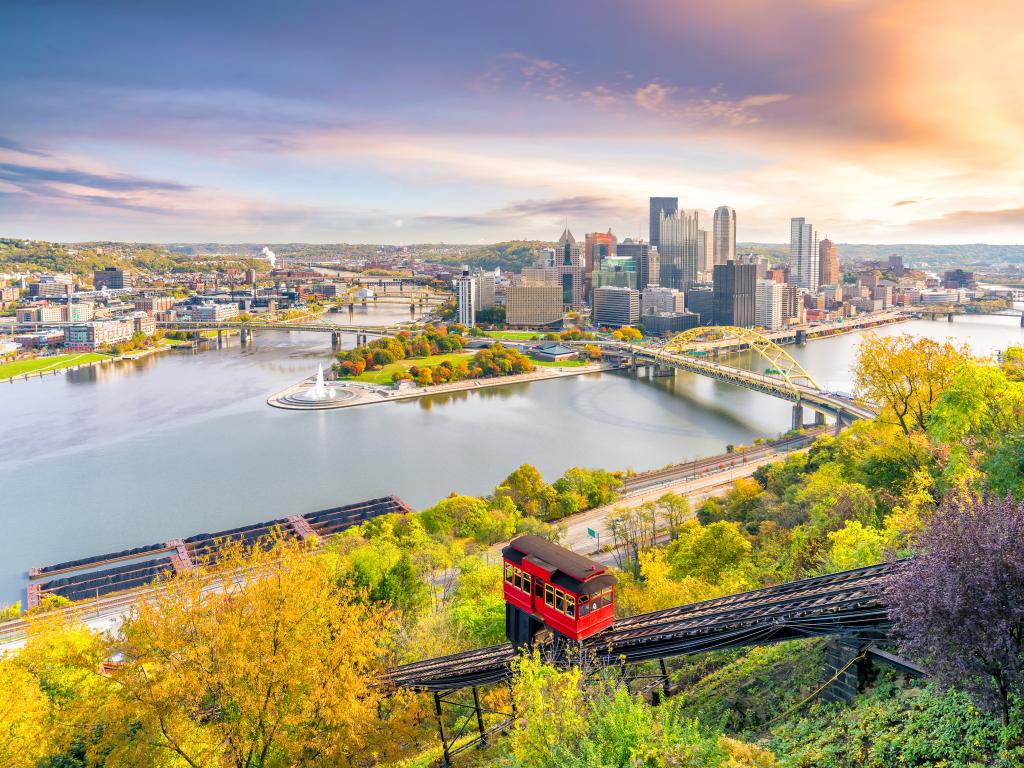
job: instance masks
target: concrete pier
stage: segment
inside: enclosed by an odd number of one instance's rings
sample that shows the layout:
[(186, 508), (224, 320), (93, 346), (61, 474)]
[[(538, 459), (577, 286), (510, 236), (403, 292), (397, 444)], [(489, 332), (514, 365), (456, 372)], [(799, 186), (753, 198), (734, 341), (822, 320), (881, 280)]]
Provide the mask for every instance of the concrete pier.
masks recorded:
[(797, 402), (792, 409), (792, 421), (791, 428), (795, 430), (802, 429), (803, 427), (803, 408), (801, 404)]

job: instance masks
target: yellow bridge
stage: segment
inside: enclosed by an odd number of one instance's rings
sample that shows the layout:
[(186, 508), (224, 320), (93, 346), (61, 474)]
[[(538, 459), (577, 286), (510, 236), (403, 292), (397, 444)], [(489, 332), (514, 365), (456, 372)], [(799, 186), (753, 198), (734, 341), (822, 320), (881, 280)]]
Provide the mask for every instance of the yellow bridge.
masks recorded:
[[(846, 396), (825, 390), (782, 348), (769, 338), (751, 329), (725, 326), (699, 327), (679, 334), (660, 347), (622, 342), (595, 342), (601, 347), (626, 357), (632, 371), (643, 365), (665, 366), (701, 375), (793, 402), (793, 428), (803, 427), (803, 407), (815, 411), (817, 424), (823, 424), (826, 416), (834, 418), (838, 429), (856, 419), (873, 418), (878, 412), (874, 407)], [(768, 364), (763, 374), (718, 361), (723, 348), (727, 350), (743, 350), (755, 353)]]

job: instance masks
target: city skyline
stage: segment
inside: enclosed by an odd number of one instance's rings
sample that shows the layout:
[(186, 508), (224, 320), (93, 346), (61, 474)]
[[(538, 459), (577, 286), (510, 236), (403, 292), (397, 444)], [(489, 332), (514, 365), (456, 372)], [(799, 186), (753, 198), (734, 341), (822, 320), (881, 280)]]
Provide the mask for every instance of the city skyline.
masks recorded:
[[(311, 1), (301, 8), (184, 2), (167, 9), (119, 3), (8, 4), (0, 13), (11, 40), (0, 55), (0, 93), (6, 112), (0, 127), (0, 235), (55, 240), (131, 240), (157, 242), (483, 242), (538, 238), (568, 219), (577, 230), (644, 236), (649, 196), (674, 193), (686, 209), (709, 211), (724, 203), (740, 213), (739, 241), (786, 242), (786, 221), (802, 214), (839, 242), (1023, 243), (1024, 111), (1006, 61), (1016, 60), (1023, 45), (1014, 32), (1021, 12), (1004, 0), (965, 16), (953, 2), (891, 5), (865, 0), (795, 0), (784, 5), (734, 0), (722, 3), (529, 3), (497, 8), (458, 2), (380, 7)], [(612, 41), (601, 58), (564, 42), (566, 35)]]

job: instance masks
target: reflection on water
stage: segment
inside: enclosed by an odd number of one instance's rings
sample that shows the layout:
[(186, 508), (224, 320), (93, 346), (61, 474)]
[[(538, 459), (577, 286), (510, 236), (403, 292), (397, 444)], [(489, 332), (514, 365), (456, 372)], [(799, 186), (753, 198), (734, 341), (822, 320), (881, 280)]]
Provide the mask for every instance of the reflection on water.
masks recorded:
[[(27, 567), (321, 508), (395, 492), (420, 508), (452, 492), (485, 493), (523, 462), (535, 463), (548, 479), (575, 465), (641, 470), (693, 458), (788, 429), (790, 404), (694, 375), (633, 380), (624, 374), (595, 374), (469, 390), (365, 407), (312, 412), (283, 411), (266, 406), (265, 397), (313, 374), (318, 363), (331, 361), (328, 334), (259, 332), (251, 350), (241, 351), (235, 338), (223, 349), (169, 351), (136, 361), (102, 366), (0, 387), (0, 517), (10, 535), (0, 538), (0, 603), (20, 596)], [(958, 318), (954, 324), (921, 321), (880, 329), (881, 333), (911, 332), (968, 340), (982, 353), (1024, 340), (1016, 318)], [(849, 366), (859, 337), (854, 334), (787, 348), (824, 387), (850, 390)], [(389, 324), (408, 312), (398, 306), (397, 313), (379, 308), (364, 316)]]

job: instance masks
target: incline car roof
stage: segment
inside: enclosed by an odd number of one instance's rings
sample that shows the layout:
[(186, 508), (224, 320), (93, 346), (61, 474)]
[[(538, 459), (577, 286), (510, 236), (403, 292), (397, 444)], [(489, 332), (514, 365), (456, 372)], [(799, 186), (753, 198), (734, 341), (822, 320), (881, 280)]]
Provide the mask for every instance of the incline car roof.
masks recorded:
[(545, 539), (535, 535), (524, 535), (513, 540), (501, 552), (506, 559), (513, 559), (517, 562), (525, 555), (552, 565), (564, 574), (579, 582), (583, 582), (606, 572), (606, 568), (590, 559), (561, 547)]

